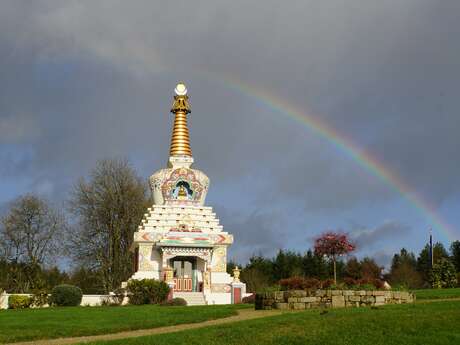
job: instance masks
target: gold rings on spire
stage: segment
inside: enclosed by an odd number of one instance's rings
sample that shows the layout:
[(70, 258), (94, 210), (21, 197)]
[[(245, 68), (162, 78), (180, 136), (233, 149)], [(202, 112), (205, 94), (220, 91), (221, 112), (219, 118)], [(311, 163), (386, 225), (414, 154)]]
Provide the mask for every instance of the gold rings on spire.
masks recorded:
[(175, 114), (170, 150), (170, 156), (187, 156), (191, 157), (192, 153), (190, 145), (189, 133), (187, 123), (187, 114), (191, 112), (190, 106), (188, 101), (187, 90), (184, 83), (180, 83), (176, 86), (174, 99), (171, 110), (171, 113)]

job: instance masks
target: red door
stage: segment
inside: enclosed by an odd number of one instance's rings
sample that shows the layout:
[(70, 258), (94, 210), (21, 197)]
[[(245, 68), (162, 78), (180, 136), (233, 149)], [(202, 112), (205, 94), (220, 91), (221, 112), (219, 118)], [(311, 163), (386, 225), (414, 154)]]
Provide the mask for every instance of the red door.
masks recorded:
[(178, 258), (173, 261), (174, 276), (173, 280), (175, 284), (174, 287), (174, 291), (192, 292), (193, 288), (193, 284), (192, 277), (194, 272), (193, 267), (194, 263), (191, 259), (183, 258)]
[(174, 291), (192, 292), (192, 278), (173, 278), (174, 284)]
[(238, 304), (241, 303), (241, 288), (234, 288), (233, 291), (233, 302), (234, 304)]

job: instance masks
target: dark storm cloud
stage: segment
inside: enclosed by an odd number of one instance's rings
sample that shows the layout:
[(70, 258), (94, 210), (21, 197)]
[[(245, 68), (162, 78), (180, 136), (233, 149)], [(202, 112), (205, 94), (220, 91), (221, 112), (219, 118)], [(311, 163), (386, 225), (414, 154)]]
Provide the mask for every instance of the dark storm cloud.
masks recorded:
[(248, 215), (243, 213), (236, 213), (230, 212), (223, 207), (216, 207), (216, 211), (222, 219), (225, 229), (234, 235), (234, 245), (231, 247), (228, 255), (229, 259), (235, 259), (240, 263), (244, 263), (253, 255), (260, 255), (268, 257), (274, 256), (279, 249), (285, 249), (286, 237), (282, 230), (284, 215), (278, 212), (273, 212), (269, 213), (261, 211), (256, 211), (252, 212)]
[(366, 249), (366, 247), (370, 247), (376, 244), (384, 242), (386, 240), (390, 240), (396, 238), (402, 238), (407, 235), (412, 231), (411, 227), (405, 224), (401, 224), (400, 222), (396, 221), (388, 221), (374, 228), (370, 229), (361, 227), (357, 229), (352, 230), (350, 234), (351, 237), (356, 244), (358, 250)]
[[(128, 155), (144, 177), (164, 165), (167, 158), (171, 117), (168, 113), (174, 84), (181, 79), (188, 83), (193, 111), (190, 117), (192, 146), (197, 167), (205, 171), (212, 179), (210, 198), (238, 216), (234, 223), (240, 256), (246, 256), (257, 238), (259, 251), (282, 246), (269, 223), (290, 215), (285, 200), (301, 205), (306, 214), (321, 213), (338, 223), (338, 213), (367, 205), (384, 204), (401, 198), (397, 193), (323, 139), (263, 104), (253, 97), (226, 85), (227, 75), (270, 91), (319, 118), (357, 143), (435, 205), (444, 205), (460, 194), (460, 160), (455, 159), (460, 143), (460, 117), (457, 113), (460, 72), (460, 25), (457, 18), (460, 7), (459, 1), (434, 2), (429, 0), (385, 1), (300, 1), (252, 3), (247, 1), (217, 2), (211, 1), (163, 3), (113, 0), (85, 2), (23, 1), (4, 1), (0, 6), (0, 172), (2, 180), (17, 175), (29, 177), (31, 190), (42, 191), (61, 201), (77, 177), (86, 174), (99, 158)], [(389, 237), (398, 227), (396, 223), (371, 230), (365, 235), (370, 242)], [(223, 200), (218, 194), (223, 185), (234, 190), (238, 198)], [(267, 207), (280, 209), (277, 217), (270, 215)], [(250, 189), (246, 181), (256, 181)], [(398, 215), (392, 214), (386, 218), (396, 219)]]
[(393, 257), (394, 253), (381, 250), (376, 252), (371, 256), (375, 260), (377, 264), (383, 267), (388, 272), (391, 267), (391, 261)]

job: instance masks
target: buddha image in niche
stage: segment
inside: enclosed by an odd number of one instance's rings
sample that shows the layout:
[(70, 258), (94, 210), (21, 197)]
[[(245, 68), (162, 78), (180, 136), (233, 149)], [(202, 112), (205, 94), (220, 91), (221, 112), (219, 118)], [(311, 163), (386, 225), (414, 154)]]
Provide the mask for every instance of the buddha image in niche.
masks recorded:
[(193, 192), (190, 187), (189, 183), (185, 181), (179, 181), (174, 189), (172, 194), (174, 198), (181, 200), (192, 200)]

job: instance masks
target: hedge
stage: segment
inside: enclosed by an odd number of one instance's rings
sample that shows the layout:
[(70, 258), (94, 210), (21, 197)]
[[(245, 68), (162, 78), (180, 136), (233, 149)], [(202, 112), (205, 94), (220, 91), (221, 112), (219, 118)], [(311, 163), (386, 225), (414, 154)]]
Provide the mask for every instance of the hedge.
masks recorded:
[(55, 306), (79, 306), (81, 302), (82, 298), (82, 292), (80, 288), (72, 285), (62, 284), (54, 287), (51, 293), (50, 303)]
[(11, 309), (23, 309), (28, 308), (32, 305), (33, 301), (33, 298), (28, 296), (18, 295), (10, 295), (8, 299), (8, 308)]
[(159, 304), (166, 301), (170, 290), (168, 285), (164, 281), (160, 281), (153, 279), (145, 279), (141, 280), (130, 280), (127, 287), (129, 299), (129, 303), (134, 305), (151, 304)]

